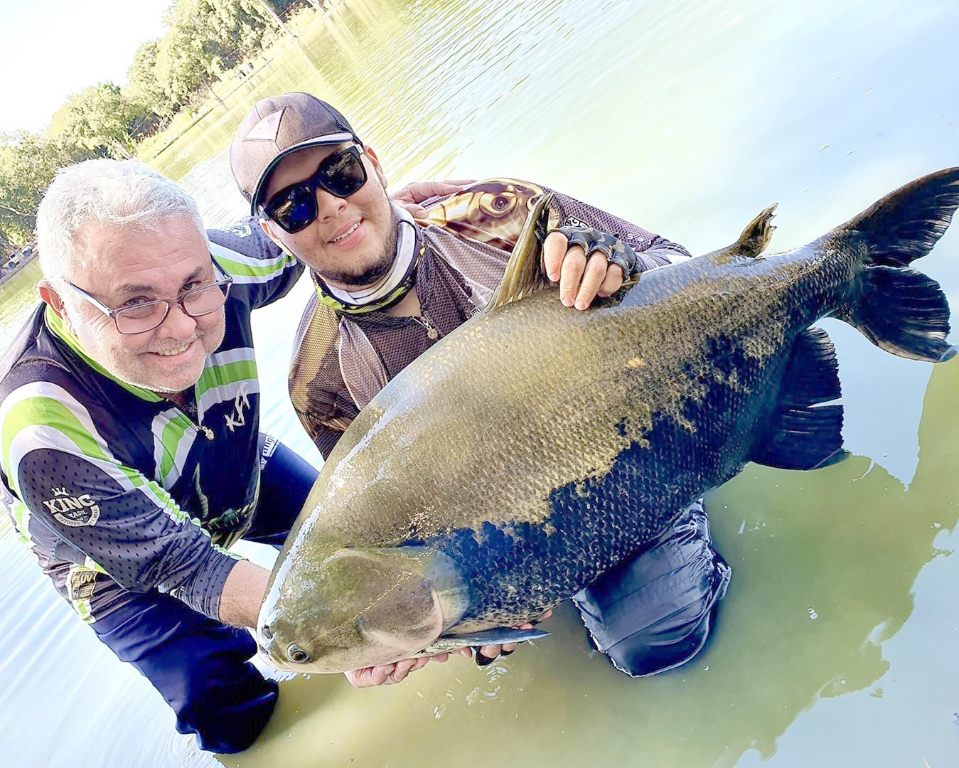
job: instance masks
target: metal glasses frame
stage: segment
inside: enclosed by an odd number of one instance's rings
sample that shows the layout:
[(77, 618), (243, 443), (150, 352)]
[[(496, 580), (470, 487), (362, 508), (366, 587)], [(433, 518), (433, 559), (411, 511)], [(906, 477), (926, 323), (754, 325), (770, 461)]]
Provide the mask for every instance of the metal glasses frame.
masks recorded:
[(233, 283), (233, 278), (221, 268), (211, 253), (211, 258), (215, 272), (219, 274), (213, 284), (190, 290), (180, 298), (168, 299), (159, 299), (141, 304), (136, 308), (153, 305), (166, 304), (166, 309), (159, 321), (151, 327), (139, 331), (125, 332), (120, 329), (117, 320), (117, 316), (123, 313), (127, 306), (116, 309), (108, 307), (85, 291), (69, 281), (64, 281), (71, 289), (103, 313), (112, 319), (117, 330), (122, 335), (136, 335), (154, 330), (164, 322), (174, 304), (178, 304), (180, 308), (186, 315), (195, 318), (211, 314), (223, 306), (198, 314), (193, 314), (186, 308), (184, 303), (191, 294), (217, 286), (222, 290), (224, 297), (224, 305), (229, 293), (230, 287)]

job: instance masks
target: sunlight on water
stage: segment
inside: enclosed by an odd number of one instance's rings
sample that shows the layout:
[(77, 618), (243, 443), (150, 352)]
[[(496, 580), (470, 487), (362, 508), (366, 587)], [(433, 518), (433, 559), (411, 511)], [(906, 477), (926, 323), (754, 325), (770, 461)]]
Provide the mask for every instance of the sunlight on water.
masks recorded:
[[(759, 209), (779, 201), (772, 251), (795, 247), (824, 233), (913, 177), (957, 163), (956, 6), (942, 2), (764, 4), (753, 0), (711, 0), (695, 4), (515, 0), (511, 3), (348, 1), (326, 14), (156, 163), (195, 193), (210, 225), (224, 225), (245, 212), (224, 155), (234, 127), (253, 100), (289, 90), (309, 90), (341, 107), (363, 139), (376, 149), (394, 187), (412, 179), (512, 175), (542, 182), (606, 208), (702, 253), (730, 243)], [(791, 473), (753, 466), (709, 498), (713, 535), (735, 573), (710, 646), (689, 666), (654, 679), (628, 680), (591, 649), (574, 610), (563, 606), (547, 626), (553, 635), (482, 671), (461, 658), (428, 667), (400, 686), (356, 692), (339, 676), (296, 677), (282, 683), (279, 707), (263, 737), (245, 754), (219, 758), (226, 766), (478, 766), (502, 760), (540, 766), (844, 766), (941, 768), (959, 763), (956, 690), (959, 562), (956, 556), (959, 362), (934, 367), (892, 357), (840, 322), (825, 322), (838, 347), (851, 460), (815, 473)], [(174, 732), (170, 713), (138, 675), (112, 659), (45, 584), (24, 549), (3, 553), (8, 642), (0, 716), (24, 726), (15, 743), (26, 765), (191, 766), (208, 762)], [(310, 289), (304, 281), (286, 301), (260, 312), (256, 326), (266, 428), (317, 461), (285, 398), (285, 375), (296, 319)], [(959, 307), (958, 233), (951, 231), (919, 268), (941, 282), (954, 307)], [(30, 302), (0, 294), (20, 317)], [(8, 340), (17, 324), (3, 314), (1, 329)], [(50, 746), (51, 723), (61, 738)]]

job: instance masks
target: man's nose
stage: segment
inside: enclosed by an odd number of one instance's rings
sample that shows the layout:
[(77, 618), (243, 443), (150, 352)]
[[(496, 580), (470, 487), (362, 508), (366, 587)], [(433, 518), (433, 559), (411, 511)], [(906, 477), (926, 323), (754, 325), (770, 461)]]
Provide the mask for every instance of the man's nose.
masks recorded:
[(341, 211), (347, 204), (346, 199), (336, 196), (318, 186), (316, 187), (316, 195), (318, 214), (318, 219), (324, 219), (332, 217)]
[(169, 312), (157, 330), (163, 335), (175, 338), (184, 338), (192, 334), (198, 324), (198, 320), (187, 313), (180, 302), (170, 302)]

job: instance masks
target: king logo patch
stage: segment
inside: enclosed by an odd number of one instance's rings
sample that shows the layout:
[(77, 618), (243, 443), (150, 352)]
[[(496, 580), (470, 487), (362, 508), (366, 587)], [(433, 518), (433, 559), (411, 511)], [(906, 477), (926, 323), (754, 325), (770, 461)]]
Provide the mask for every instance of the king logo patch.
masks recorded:
[(52, 490), (52, 497), (42, 502), (45, 508), (61, 523), (70, 527), (93, 526), (99, 518), (100, 510), (98, 505), (88, 493), (73, 497), (65, 488), (55, 486)]

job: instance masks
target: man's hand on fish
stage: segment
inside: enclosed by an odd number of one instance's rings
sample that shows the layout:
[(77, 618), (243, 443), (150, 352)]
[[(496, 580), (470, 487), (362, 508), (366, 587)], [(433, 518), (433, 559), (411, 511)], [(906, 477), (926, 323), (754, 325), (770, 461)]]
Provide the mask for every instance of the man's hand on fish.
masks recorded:
[[(444, 652), (433, 656), (405, 659), (394, 663), (359, 669), (344, 673), (351, 684), (357, 688), (362, 688), (393, 684), (401, 682), (413, 672), (422, 668), (430, 661), (442, 663), (448, 660), (450, 653)], [(480, 666), (486, 666), (500, 656), (510, 655), (518, 647), (518, 643), (506, 643), (499, 645), (489, 645), (478, 648), (466, 647), (453, 651), (468, 658), (474, 658), (474, 649), (476, 662)], [(533, 629), (534, 625), (551, 617), (553, 613), (551, 608), (533, 622), (529, 622), (515, 627), (519, 629)]]
[(461, 191), (466, 186), (470, 184), (475, 180), (448, 180), (439, 182), (415, 182), (408, 184), (391, 195), (390, 199), (407, 210), (412, 216), (420, 218), (427, 216), (427, 210), (419, 204), (431, 198), (454, 194)]
[(607, 298), (619, 289), (635, 266), (636, 256), (632, 249), (617, 238), (587, 227), (561, 227), (550, 232), (544, 241), (543, 252), (544, 267), (550, 280), (560, 283), (560, 299), (565, 306), (583, 310), (587, 309), (596, 297)]
[(421, 668), (431, 661), (443, 663), (448, 660), (449, 654), (443, 653), (435, 656), (410, 659), (405, 659), (394, 663), (359, 669), (344, 673), (351, 684), (357, 688), (373, 687), (398, 683), (403, 681), (412, 672)]

